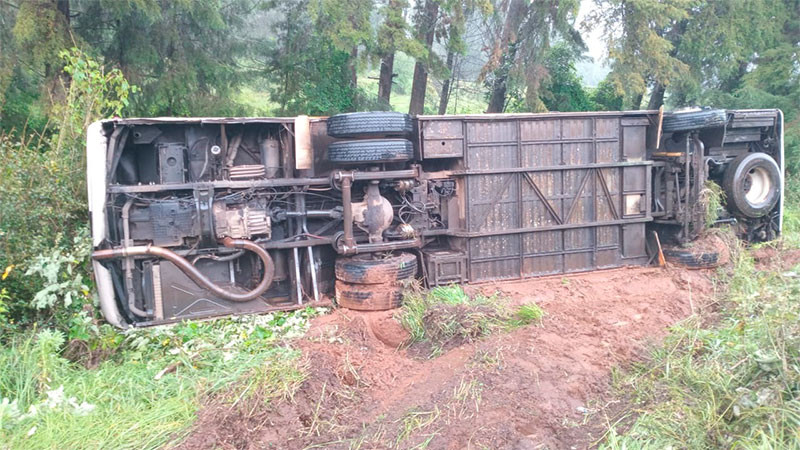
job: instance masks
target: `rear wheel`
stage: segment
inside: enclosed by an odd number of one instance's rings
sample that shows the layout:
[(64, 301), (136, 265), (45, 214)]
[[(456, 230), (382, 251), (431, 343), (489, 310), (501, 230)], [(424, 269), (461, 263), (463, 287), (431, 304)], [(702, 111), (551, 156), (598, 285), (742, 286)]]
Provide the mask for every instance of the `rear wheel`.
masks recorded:
[(389, 283), (413, 277), (417, 271), (417, 256), (411, 253), (404, 252), (399, 254), (386, 257), (381, 257), (371, 254), (358, 255), (344, 258), (337, 258), (335, 265), (336, 278), (347, 283), (360, 284), (378, 284)]
[(357, 164), (380, 163), (403, 162), (413, 159), (413, 145), (410, 141), (403, 139), (377, 139), (375, 140), (339, 141), (331, 143), (328, 147), (328, 158), (331, 162), (341, 164)]
[(334, 115), (327, 120), (327, 132), (329, 136), (339, 138), (381, 137), (390, 136), (405, 136), (411, 133), (413, 129), (411, 117), (407, 114), (396, 112), (359, 112)]
[(733, 213), (752, 218), (762, 217), (770, 212), (778, 202), (780, 195), (781, 177), (779, 168), (775, 160), (765, 153), (756, 152), (743, 154), (734, 159), (726, 169), (723, 178), (722, 186), (725, 193), (728, 209)]
[(375, 285), (354, 284), (336, 280), (336, 300), (339, 307), (362, 311), (379, 311), (397, 308), (401, 306), (403, 289), (402, 285), (395, 283), (387, 283)]
[(382, 256), (375, 254), (366, 254), (338, 258), (335, 264), (336, 282), (336, 298), (338, 306), (350, 309), (365, 311), (378, 311), (401, 307), (404, 282), (413, 278), (417, 272), (417, 256), (407, 252), (401, 252), (390, 256)]

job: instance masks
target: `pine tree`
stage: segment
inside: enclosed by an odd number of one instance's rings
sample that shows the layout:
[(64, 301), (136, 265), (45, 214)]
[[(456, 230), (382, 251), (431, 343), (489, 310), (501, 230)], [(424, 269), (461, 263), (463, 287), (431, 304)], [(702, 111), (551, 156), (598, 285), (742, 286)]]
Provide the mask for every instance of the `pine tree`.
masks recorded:
[[(375, 37), (370, 18), (374, 5), (374, 0), (313, 0), (308, 7), (316, 32), (330, 43), (335, 49), (349, 53), (350, 86), (355, 89), (358, 84), (358, 76), (359, 62), (367, 57), (373, 49)], [(360, 59), (359, 54), (360, 48), (364, 50)]]
[(383, 20), (377, 32), (376, 54), (380, 59), (380, 67), (378, 89), (378, 98), (387, 108), (389, 105), (394, 75), (394, 59), (396, 51), (401, 51), (412, 57), (419, 57), (424, 54), (424, 48), (417, 40), (410, 36), (408, 23), (405, 18), (405, 12), (409, 5), (407, 0), (388, 0), (387, 4), (380, 9)]
[(179, 115), (234, 114), (238, 110), (231, 98), (243, 81), (244, 72), (239, 68), (239, 59), (246, 55), (248, 46), (245, 40), (245, 20), (258, 4), (258, 0), (232, 0), (225, 3), (215, 2), (176, 2), (169, 0), (145, 0), (134, 2), (108, 2), (101, 0), (87, 0), (81, 4), (83, 9), (74, 22), (76, 31), (103, 56), (105, 61), (117, 64), (132, 83), (141, 87), (142, 93), (133, 100), (135, 113), (147, 115)]
[(410, 102), (409, 109), (409, 114), (415, 115), (419, 115), (423, 113), (427, 86), (428, 72), (430, 68), (438, 58), (434, 53), (432, 48), (435, 34), (439, 18), (439, 0), (420, 0), (417, 4), (415, 17), (416, 29), (416, 38), (424, 47), (425, 53), (423, 57), (417, 59), (414, 69)]
[(584, 45), (579, 34), (573, 26), (579, 5), (578, 0), (529, 2), (525, 0), (511, 0), (496, 3), (490, 27), (493, 45), (490, 50), (488, 62), (484, 65), (481, 77), (490, 88), (487, 112), (494, 113), (505, 111), (511, 90), (516, 97), (524, 97), (523, 108), (529, 111), (538, 111), (545, 108), (540, 97), (541, 83), (546, 73), (543, 63), (544, 56), (549, 48), (551, 39), (556, 38), (577, 49), (582, 50)]

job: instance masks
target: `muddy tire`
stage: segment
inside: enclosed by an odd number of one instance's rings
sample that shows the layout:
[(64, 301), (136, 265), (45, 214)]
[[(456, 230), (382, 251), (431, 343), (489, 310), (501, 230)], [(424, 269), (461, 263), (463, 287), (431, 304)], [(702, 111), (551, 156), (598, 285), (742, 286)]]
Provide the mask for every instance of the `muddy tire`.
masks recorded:
[(663, 250), (666, 261), (679, 266), (690, 268), (713, 268), (718, 266), (720, 257), (719, 252), (714, 251), (698, 252), (694, 252), (688, 249), (672, 248)]
[(369, 254), (337, 258), (335, 265), (335, 273), (337, 280), (352, 284), (377, 284), (390, 283), (410, 278), (417, 274), (417, 256), (411, 253), (404, 252), (385, 258), (379, 258)]
[(374, 140), (344, 141), (333, 142), (328, 147), (328, 158), (331, 162), (339, 164), (356, 164), (402, 162), (408, 161), (413, 158), (413, 145), (410, 141), (403, 139), (378, 139)]
[(697, 130), (725, 126), (727, 119), (726, 111), (722, 109), (716, 109), (714, 110), (707, 110), (684, 112), (671, 113), (663, 117), (663, 132), (673, 132)]
[(337, 280), (336, 283), (336, 301), (338, 306), (349, 309), (361, 311), (379, 311), (392, 309), (400, 307), (402, 303), (402, 296), (403, 288), (400, 284), (394, 283), (374, 284), (376, 285), (352, 284)]
[(396, 112), (359, 112), (334, 115), (327, 120), (327, 134), (332, 137), (341, 138), (380, 137), (393, 136), (405, 136), (413, 132), (413, 125), (411, 117), (407, 114)]
[(761, 217), (769, 213), (777, 203), (780, 196), (781, 176), (779, 167), (773, 158), (764, 153), (757, 152), (742, 154), (729, 163), (723, 176), (722, 187), (725, 193), (728, 208), (732, 213), (751, 218)]

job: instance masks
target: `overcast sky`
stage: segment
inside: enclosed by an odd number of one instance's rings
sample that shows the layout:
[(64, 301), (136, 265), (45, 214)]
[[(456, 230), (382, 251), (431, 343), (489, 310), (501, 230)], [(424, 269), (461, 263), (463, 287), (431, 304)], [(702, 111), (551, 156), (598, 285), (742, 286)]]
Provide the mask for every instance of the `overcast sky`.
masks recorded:
[(609, 70), (604, 64), (607, 53), (605, 42), (600, 29), (596, 28), (590, 32), (586, 32), (580, 25), (583, 21), (587, 14), (591, 12), (597, 6), (593, 0), (582, 0), (578, 20), (578, 26), (581, 31), (582, 36), (588, 48), (587, 56), (591, 57), (592, 61), (580, 62), (576, 66), (586, 85), (594, 87), (606, 76)]

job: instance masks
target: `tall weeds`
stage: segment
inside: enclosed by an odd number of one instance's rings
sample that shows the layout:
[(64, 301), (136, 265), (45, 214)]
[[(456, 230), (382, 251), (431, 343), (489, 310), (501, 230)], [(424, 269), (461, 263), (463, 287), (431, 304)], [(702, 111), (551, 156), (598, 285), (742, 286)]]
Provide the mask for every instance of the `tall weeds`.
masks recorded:
[[(60, 53), (69, 81), (63, 85), (64, 98), (50, 107), (50, 120), (43, 130), (34, 133), (26, 129), (0, 132), (0, 248), (0, 288), (6, 293), (0, 318), (0, 336), (7, 337), (14, 329), (23, 328), (35, 322), (61, 323), (91, 298), (84, 294), (79, 302), (66, 301), (72, 308), (42, 308), (43, 303), (32, 304), (31, 300), (44, 289), (49, 290), (47, 295), (72, 298), (74, 289), (61, 292), (57, 286), (65, 286), (67, 276), (72, 282), (70, 286), (88, 286), (81, 291), (89, 291), (88, 263), (85, 239), (75, 241), (75, 236), (85, 236), (88, 223), (85, 176), (85, 130), (89, 123), (106, 116), (119, 115), (127, 104), (129, 95), (137, 90), (126, 82), (119, 69), (107, 70), (97, 61), (77, 49)], [(72, 265), (62, 265), (65, 270), (50, 276), (39, 277), (37, 273), (26, 273), (33, 263), (46, 264), (53, 255), (84, 255)]]
[[(718, 272), (717, 283), (721, 288), (716, 300), (719, 311), (718, 321), (709, 328), (707, 320), (694, 316), (675, 326), (663, 346), (653, 352), (652, 359), (638, 365), (627, 375), (618, 380), (618, 388), (632, 397), (634, 422), (628, 430), (612, 429), (600, 448), (800, 448), (800, 301), (800, 265), (786, 268), (778, 264), (757, 268), (749, 250), (732, 251), (732, 268)], [(790, 234), (786, 240), (797, 239)], [(779, 261), (779, 254), (772, 259)]]

